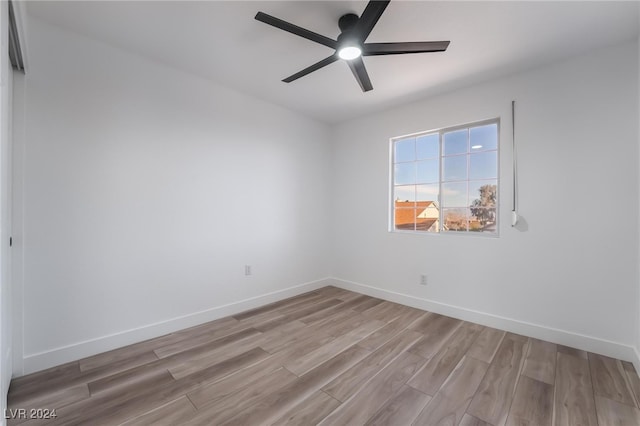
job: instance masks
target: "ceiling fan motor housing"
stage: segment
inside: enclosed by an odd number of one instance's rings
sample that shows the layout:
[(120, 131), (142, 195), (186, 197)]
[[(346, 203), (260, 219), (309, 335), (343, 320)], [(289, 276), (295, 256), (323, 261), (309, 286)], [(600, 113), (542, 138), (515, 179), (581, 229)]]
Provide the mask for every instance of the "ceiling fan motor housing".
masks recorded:
[(342, 33), (353, 29), (358, 21), (359, 17), (355, 14), (351, 13), (349, 13), (340, 17), (339, 22), (338, 20), (338, 25)]
[(360, 40), (355, 33), (354, 30), (359, 19), (357, 15), (350, 13), (341, 16), (338, 23), (341, 33), (337, 38), (338, 47), (337, 51), (345, 47), (352, 46), (356, 47), (362, 51), (362, 44), (363, 40)]

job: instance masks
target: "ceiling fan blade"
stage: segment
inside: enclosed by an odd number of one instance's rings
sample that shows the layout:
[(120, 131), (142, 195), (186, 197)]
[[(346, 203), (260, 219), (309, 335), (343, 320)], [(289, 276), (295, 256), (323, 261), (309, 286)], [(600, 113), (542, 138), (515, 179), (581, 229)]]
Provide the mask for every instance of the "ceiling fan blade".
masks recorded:
[(339, 59), (338, 54), (334, 54), (330, 56), (288, 77), (282, 80), (284, 82), (289, 83), (310, 73), (330, 64), (334, 62)]
[(376, 0), (372, 0), (367, 5), (355, 26), (354, 33), (361, 42), (364, 42), (369, 35), (384, 11), (390, 2), (390, 0), (380, 1)]
[(372, 85), (361, 56), (357, 58), (352, 60), (346, 61), (348, 64), (354, 76), (358, 82), (364, 93), (373, 89)]
[(366, 56), (383, 55), (406, 54), (415, 53), (438, 52), (445, 51), (451, 41), (434, 41), (432, 42), (408, 42), (386, 43), (365, 43), (363, 46), (363, 55)]
[(255, 17), (255, 19), (262, 22), (304, 38), (326, 46), (336, 50), (337, 43), (338, 42), (332, 39), (308, 30), (259, 11)]

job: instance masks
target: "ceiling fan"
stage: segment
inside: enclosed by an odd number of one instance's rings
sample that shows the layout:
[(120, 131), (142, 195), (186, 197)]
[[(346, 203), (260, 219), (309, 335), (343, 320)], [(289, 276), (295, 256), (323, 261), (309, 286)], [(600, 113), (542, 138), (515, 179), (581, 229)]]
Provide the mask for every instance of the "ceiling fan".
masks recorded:
[(256, 13), (255, 19), (262, 22), (336, 50), (332, 55), (282, 80), (284, 82), (289, 83), (310, 73), (318, 70), (340, 59), (345, 60), (359, 84), (364, 93), (373, 89), (373, 88), (362, 58), (364, 56), (389, 55), (445, 51), (451, 41), (409, 42), (375, 43), (364, 43), (391, 0), (381, 1), (373, 0), (368, 3), (360, 18), (351, 12), (340, 17), (338, 24), (341, 34), (335, 40), (261, 12)]

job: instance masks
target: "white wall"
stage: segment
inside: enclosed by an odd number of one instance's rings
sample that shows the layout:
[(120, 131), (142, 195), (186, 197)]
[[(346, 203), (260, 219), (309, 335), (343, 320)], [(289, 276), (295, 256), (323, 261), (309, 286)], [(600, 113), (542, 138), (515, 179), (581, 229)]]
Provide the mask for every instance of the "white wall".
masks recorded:
[(10, 191), (10, 160), (11, 156), (10, 149), (11, 130), (12, 82), (13, 72), (10, 62), (8, 52), (8, 2), (0, 2), (0, 26), (3, 30), (0, 34), (0, 170), (0, 412), (4, 413), (7, 404), (6, 399), (12, 372), (12, 319), (11, 256), (9, 246), (9, 240), (11, 225), (11, 218), (9, 205)]
[[(637, 332), (636, 350), (636, 358), (640, 359), (640, 279), (638, 282), (638, 286), (636, 295), (636, 299), (638, 303), (637, 310), (636, 328)], [(640, 71), (640, 34), (638, 40), (638, 56), (639, 62), (638, 66)], [(638, 8), (638, 25), (640, 28), (640, 8)], [(639, 257), (637, 263), (637, 267), (640, 271), (640, 252)], [(637, 119), (640, 126), (640, 107), (639, 109), (639, 114)], [(639, 86), (638, 98), (640, 101), (640, 82), (638, 88)], [(640, 147), (640, 130), (638, 136), (638, 143)], [(639, 155), (638, 160), (639, 168), (640, 166), (640, 157)], [(640, 80), (640, 73), (639, 71), (638, 76), (639, 82)], [(640, 224), (640, 214), (638, 218)], [(640, 244), (640, 234), (638, 240)]]
[[(334, 173), (333, 274), (339, 285), (511, 330), (628, 359), (633, 357), (637, 328), (638, 240), (638, 49), (636, 41), (504, 79), (475, 86), (342, 124), (335, 129), (333, 148)], [(486, 119), (501, 117), (500, 146), (500, 238), (452, 235), (408, 235), (388, 232), (389, 137)], [(519, 206), (523, 221), (519, 230), (509, 227), (512, 196), (511, 100), (517, 100), (517, 133), (519, 172)], [(429, 286), (418, 286), (420, 273), (428, 274)]]
[[(21, 84), (24, 106), (24, 138), (16, 138), (16, 181), (23, 189), (17, 204), (16, 248), (24, 265), (24, 277), (17, 283), (23, 300), (24, 368), (16, 367), (16, 374), (26, 373), (218, 317), (317, 286), (329, 274), (326, 208), (328, 193), (330, 151), (327, 127), (284, 109), (33, 19), (29, 21), (30, 70)], [(244, 264), (251, 264), (254, 276), (244, 277)]]

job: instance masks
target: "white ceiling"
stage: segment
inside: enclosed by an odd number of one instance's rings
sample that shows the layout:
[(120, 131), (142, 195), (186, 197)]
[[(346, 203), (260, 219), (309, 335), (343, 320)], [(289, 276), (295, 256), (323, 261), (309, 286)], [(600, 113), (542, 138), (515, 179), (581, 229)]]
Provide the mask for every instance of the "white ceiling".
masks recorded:
[(638, 37), (638, 2), (583, 2), (573, 1), (537, 2), (512, 2), (400, 1), (391, 2), (367, 41), (374, 42), (450, 40), (449, 50), (441, 53), (369, 57), (364, 59), (374, 87), (374, 91), (363, 93), (346, 65), (340, 61), (287, 85), (280, 80), (330, 55), (332, 50), (252, 19), (259, 10), (332, 38), (339, 34), (337, 23), (340, 16), (351, 11), (360, 15), (367, 1), (225, 1), (139, 1), (119, 1), (27, 2), (27, 13), (54, 24), (204, 77), (329, 123), (334, 123), (436, 93), (529, 68)]

